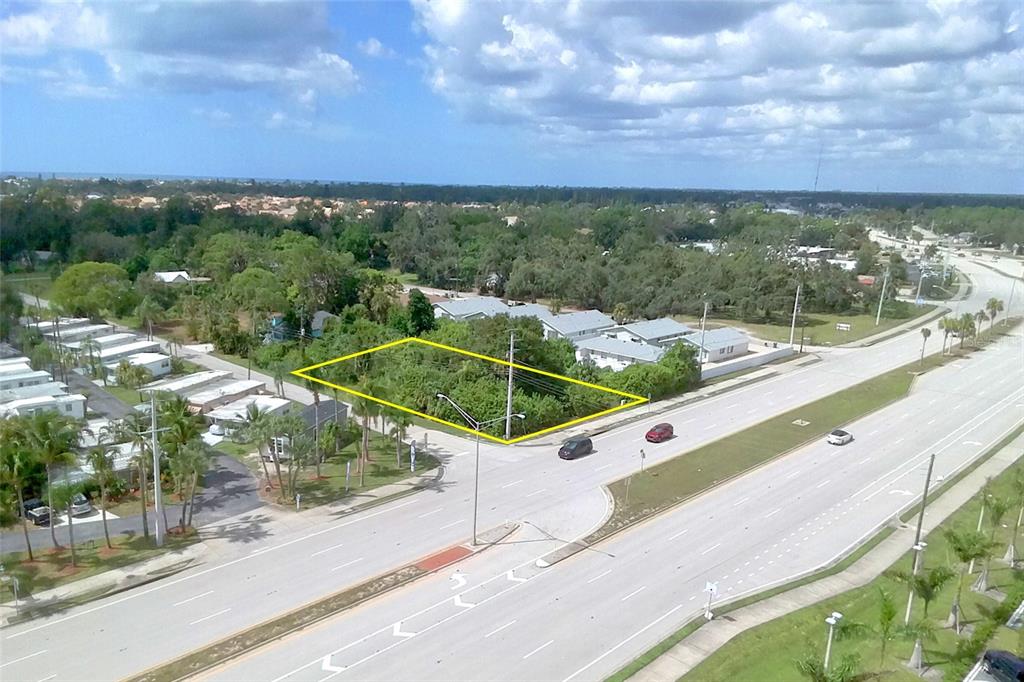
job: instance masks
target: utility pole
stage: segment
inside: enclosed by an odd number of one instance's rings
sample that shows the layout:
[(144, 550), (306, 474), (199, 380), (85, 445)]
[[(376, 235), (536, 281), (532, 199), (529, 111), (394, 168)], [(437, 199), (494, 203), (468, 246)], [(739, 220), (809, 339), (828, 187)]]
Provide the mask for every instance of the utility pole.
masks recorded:
[(879, 301), (875, 324), (877, 327), (880, 323), (880, 318), (886, 290), (888, 284), (890, 273), (889, 268), (887, 267), (884, 275), (883, 284)]
[(705, 349), (704, 348), (706, 324), (706, 320), (708, 309), (708, 301), (704, 302), (703, 312), (701, 320), (701, 339), (699, 351), (699, 379), (702, 379), (702, 370), (704, 362)]
[(794, 345), (795, 329), (797, 314), (799, 310), (799, 304), (802, 286), (802, 284), (798, 283), (794, 304), (792, 316), (789, 344), (790, 348), (792, 349)]
[[(915, 536), (914, 548), (915, 552), (912, 568), (912, 574), (917, 575), (919, 568), (921, 556), (924, 546), (921, 542), (923, 520), (928, 493), (935, 460), (935, 454), (931, 454), (926, 475), (925, 485), (919, 512)], [(905, 616), (905, 625), (909, 624), (910, 617), (913, 599), (913, 590), (911, 590), (908, 596), (908, 601)]]
[(915, 297), (915, 306), (920, 299), (922, 289), (922, 285), (925, 278), (925, 276), (923, 273), (919, 273), (919, 280)]
[(163, 545), (165, 529), (161, 526), (162, 516), (162, 492), (160, 482), (160, 455), (157, 435), (158, 431), (157, 424), (156, 390), (150, 391), (151, 399), (151, 446), (153, 461), (154, 496), (155, 504), (156, 545), (159, 547)]
[(513, 328), (510, 332), (509, 361), (506, 408), (505, 427), (505, 439), (509, 440), (511, 436), (512, 409), (513, 391), (513, 374), (514, 370), (513, 366), (515, 345), (514, 346), (515, 336), (515, 331)]

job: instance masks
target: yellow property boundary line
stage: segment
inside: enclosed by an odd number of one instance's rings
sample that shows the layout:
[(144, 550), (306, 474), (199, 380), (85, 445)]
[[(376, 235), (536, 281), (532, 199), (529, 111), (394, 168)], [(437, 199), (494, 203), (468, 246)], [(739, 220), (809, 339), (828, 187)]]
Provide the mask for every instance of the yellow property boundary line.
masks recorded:
[[(361, 398), (475, 435), (506, 445), (515, 443), (648, 402), (647, 398), (587, 382), (529, 367), (505, 360), (414, 337), (407, 337), (368, 349), (292, 371), (291, 374)], [(630, 401), (618, 406), (511, 439), (501, 438), (455, 423), (379, 398), (309, 375), (313, 370), (407, 343), (416, 343), (435, 348), (452, 352), (512, 368), (572, 383), (626, 398)]]

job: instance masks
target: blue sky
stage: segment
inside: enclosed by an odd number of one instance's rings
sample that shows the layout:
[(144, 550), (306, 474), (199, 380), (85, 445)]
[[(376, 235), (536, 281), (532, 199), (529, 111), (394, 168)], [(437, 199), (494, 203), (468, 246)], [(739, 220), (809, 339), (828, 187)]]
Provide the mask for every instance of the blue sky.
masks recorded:
[(398, 2), (176, 2), (5, 2), (0, 13), (3, 96), (0, 105), (0, 169), (18, 171), (459, 183), (809, 189), (821, 155), (820, 189), (1019, 193), (1024, 189), (1024, 50), (1017, 2), (921, 2), (870, 4), (799, 2), (464, 2), (453, 0)]

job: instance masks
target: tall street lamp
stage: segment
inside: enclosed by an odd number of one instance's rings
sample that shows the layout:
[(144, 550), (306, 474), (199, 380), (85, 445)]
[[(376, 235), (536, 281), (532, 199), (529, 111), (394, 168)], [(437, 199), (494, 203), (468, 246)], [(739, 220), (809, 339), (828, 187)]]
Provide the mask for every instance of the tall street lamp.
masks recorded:
[(443, 393), (437, 393), (436, 397), (449, 403), (472, 428), (476, 433), (474, 498), (472, 542), (475, 547), (478, 543), (477, 536), (477, 529), (480, 459), (480, 432), (486, 426), (506, 420), (512, 417), (519, 419), (525, 419), (525, 414), (504, 415), (497, 418), (481, 422), (474, 418), (452, 399)]
[(829, 631), (824, 661), (824, 668), (827, 672), (828, 669), (835, 626), (836, 626), (843, 616), (840, 612), (833, 612), (830, 616), (825, 619), (825, 621), (829, 626)]

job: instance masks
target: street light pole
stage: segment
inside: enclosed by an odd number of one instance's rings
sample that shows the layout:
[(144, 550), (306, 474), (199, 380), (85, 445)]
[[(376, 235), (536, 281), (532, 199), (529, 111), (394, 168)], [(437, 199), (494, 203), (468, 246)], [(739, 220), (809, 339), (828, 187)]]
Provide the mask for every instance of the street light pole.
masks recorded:
[(875, 324), (877, 327), (880, 323), (880, 318), (886, 290), (888, 284), (890, 272), (887, 266), (884, 276), (876, 317)]
[(799, 304), (802, 286), (802, 283), (798, 283), (794, 304), (792, 316), (790, 337), (789, 341), (789, 345), (792, 350), (794, 343), (795, 329), (797, 314), (799, 310)]
[(708, 309), (708, 303), (706, 300), (703, 305), (703, 312), (701, 320), (701, 339), (699, 351), (699, 379), (702, 379), (705, 350), (704, 349), (706, 324), (706, 320)]
[(151, 391), (151, 446), (153, 462), (154, 495), (155, 505), (156, 546), (163, 546), (165, 528), (161, 524), (163, 502), (162, 504), (162, 492), (160, 482), (160, 458), (158, 438), (156, 400), (156, 391)]
[(511, 436), (512, 410), (513, 388), (513, 370), (515, 343), (515, 331), (513, 328), (510, 332), (509, 361), (505, 426), (505, 439), (509, 440)]
[[(489, 425), (505, 420), (506, 416), (499, 417), (491, 420), (480, 422), (475, 419), (452, 399), (443, 393), (437, 393), (436, 397), (449, 403), (475, 431), (476, 435), (475, 460), (474, 493), (472, 543), (475, 547), (478, 543), (477, 531), (479, 488), (480, 456), (480, 438), (482, 429)], [(514, 414), (510, 416), (520, 419), (525, 419), (525, 414)]]
[(834, 629), (837, 624), (843, 617), (841, 613), (837, 612), (834, 612), (824, 620), (829, 626), (829, 631), (824, 661), (824, 670), (828, 671), (832, 644), (834, 633)]
[[(912, 575), (916, 576), (919, 570), (922, 558), (922, 554), (928, 543), (920, 542), (912, 546), (915, 553), (913, 567)], [(904, 626), (909, 625), (911, 615), (914, 593), (912, 586), (908, 595), (907, 607), (905, 613)]]

